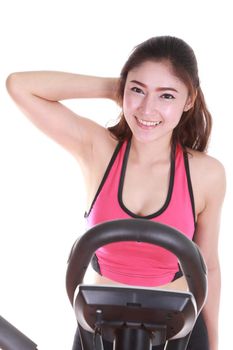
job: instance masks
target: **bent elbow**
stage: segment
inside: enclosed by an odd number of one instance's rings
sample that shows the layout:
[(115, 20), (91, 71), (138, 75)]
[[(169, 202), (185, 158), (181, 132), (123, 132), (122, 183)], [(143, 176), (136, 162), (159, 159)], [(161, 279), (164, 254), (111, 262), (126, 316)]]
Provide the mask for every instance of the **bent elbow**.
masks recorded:
[(16, 94), (18, 90), (20, 85), (20, 78), (19, 80), (20, 73), (12, 73), (7, 77), (6, 82), (6, 88), (7, 90), (10, 95), (15, 95), (15, 92)]

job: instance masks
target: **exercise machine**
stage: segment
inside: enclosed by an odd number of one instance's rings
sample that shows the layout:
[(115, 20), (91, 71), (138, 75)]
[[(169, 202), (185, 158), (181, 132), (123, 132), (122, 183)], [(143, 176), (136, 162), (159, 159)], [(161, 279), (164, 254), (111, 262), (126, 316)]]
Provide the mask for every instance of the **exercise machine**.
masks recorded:
[[(205, 263), (196, 244), (178, 231), (168, 226), (143, 219), (121, 219), (107, 222), (97, 225), (86, 232), (80, 239), (76, 241), (71, 251), (68, 263), (66, 278), (67, 293), (77, 319), (83, 350), (92, 350), (98, 347), (103, 350), (102, 339), (112, 342), (114, 350), (149, 350), (155, 345), (161, 345), (167, 350), (185, 350), (194, 325), (199, 314), (205, 303), (207, 292), (207, 272)], [(119, 241), (133, 241), (149, 243), (162, 247), (175, 254), (178, 259), (180, 267), (186, 279), (189, 291), (186, 292), (145, 288), (93, 285), (83, 285), (83, 279), (89, 264), (96, 250), (102, 246)], [(99, 339), (97, 347), (94, 339)]]
[[(204, 305), (207, 293), (207, 274), (205, 264), (197, 246), (180, 232), (168, 226), (142, 219), (128, 219), (111, 221), (95, 226), (85, 233), (73, 246), (68, 263), (66, 279), (67, 294), (76, 314), (82, 343), (83, 350), (92, 350), (98, 347), (103, 349), (102, 338), (112, 342), (114, 350), (149, 350), (154, 345), (164, 345), (165, 350), (185, 350), (193, 327), (201, 310)], [(83, 279), (89, 264), (96, 250), (101, 246), (120, 241), (129, 241), (146, 242), (160, 246), (172, 252), (177, 256), (182, 271), (187, 281), (189, 292), (183, 292), (160, 290), (155, 290), (147, 288), (104, 286), (95, 285), (91, 286), (82, 284)], [(0, 350), (37, 350), (37, 345), (0, 315)]]
[(4, 318), (0, 315), (0, 349), (3, 350), (35, 350), (37, 349), (37, 345), (30, 339)]

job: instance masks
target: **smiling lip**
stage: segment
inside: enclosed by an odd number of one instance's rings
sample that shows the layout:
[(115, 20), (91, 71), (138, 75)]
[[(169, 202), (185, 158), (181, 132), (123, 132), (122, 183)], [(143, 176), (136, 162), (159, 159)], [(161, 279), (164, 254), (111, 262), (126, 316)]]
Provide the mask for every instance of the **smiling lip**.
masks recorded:
[(135, 117), (138, 124), (142, 127), (150, 128), (154, 128), (158, 126), (160, 123), (161, 125), (161, 121), (149, 121), (145, 120)]

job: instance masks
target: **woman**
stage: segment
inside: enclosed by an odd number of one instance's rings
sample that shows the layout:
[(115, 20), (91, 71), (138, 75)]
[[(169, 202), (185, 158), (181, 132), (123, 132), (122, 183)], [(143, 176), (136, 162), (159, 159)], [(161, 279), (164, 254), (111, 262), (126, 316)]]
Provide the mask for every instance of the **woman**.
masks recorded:
[[(218, 256), (218, 242), (220, 215), (225, 191), (225, 175), (223, 167), (217, 160), (207, 155), (206, 151), (211, 128), (211, 116), (207, 109), (199, 82), (197, 64), (193, 50), (182, 40), (168, 35), (149, 39), (137, 46), (122, 69), (120, 78), (105, 78), (58, 72), (32, 72), (12, 73), (7, 80), (7, 88), (13, 99), (35, 125), (73, 154), (80, 164), (86, 184), (87, 192), (87, 209), (86, 216), (89, 227), (104, 221), (123, 218), (139, 217), (168, 224), (179, 230), (198, 244), (205, 259), (208, 269), (209, 295), (205, 306), (197, 321), (190, 340), (188, 349), (218, 350), (218, 318), (220, 291), (220, 272)], [(99, 283), (123, 283), (150, 287), (163, 286), (176, 289), (185, 289), (186, 285), (178, 267), (177, 260), (170, 254), (156, 247), (144, 244), (116, 243), (97, 250), (93, 265), (92, 282)], [(119, 103), (122, 108), (120, 120), (114, 127), (105, 128), (90, 120), (77, 115), (59, 101), (72, 98), (108, 98)], [(81, 349), (78, 333), (74, 345), (74, 349)], [(112, 349), (111, 344), (105, 343), (106, 349)]]

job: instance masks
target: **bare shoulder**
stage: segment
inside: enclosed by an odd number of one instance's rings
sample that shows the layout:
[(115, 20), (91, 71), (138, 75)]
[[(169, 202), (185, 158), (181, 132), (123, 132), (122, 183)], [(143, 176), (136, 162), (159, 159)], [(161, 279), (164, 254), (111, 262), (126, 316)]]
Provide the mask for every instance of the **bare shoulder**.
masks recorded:
[(96, 173), (97, 169), (101, 169), (107, 165), (114, 151), (118, 142), (111, 134), (107, 128), (103, 127), (95, 122), (87, 119), (86, 121), (87, 125), (88, 133), (85, 138), (86, 141), (82, 142), (85, 147), (82, 148), (84, 149), (83, 153), (77, 151), (76, 159), (80, 161), (80, 165), (85, 167), (87, 170), (92, 172), (92, 177)]
[(193, 166), (199, 171), (207, 173), (208, 171), (209, 175), (215, 176), (224, 175), (225, 171), (223, 164), (217, 159), (210, 155), (204, 152), (195, 151), (195, 150), (188, 149), (188, 151), (189, 163)]
[(92, 133), (92, 140), (93, 154), (99, 153), (102, 154), (106, 152), (108, 153), (108, 152), (112, 153), (112, 152), (115, 148), (118, 142), (118, 141), (111, 133), (108, 128), (101, 126), (95, 122), (92, 121), (93, 126)]
[(206, 153), (192, 150), (188, 149), (188, 154), (191, 176), (192, 176), (197, 187), (205, 193), (205, 198), (212, 198), (213, 196), (220, 197), (224, 197), (225, 191), (226, 182), (225, 169), (222, 163), (217, 159)]
[(86, 184), (87, 194), (87, 206), (89, 209), (91, 204), (103, 177), (113, 155), (119, 141), (114, 138), (111, 134), (108, 129), (102, 128), (97, 128), (95, 136), (93, 137), (92, 144), (91, 153), (89, 157), (84, 158), (84, 161), (81, 161), (80, 165), (83, 172), (84, 178)]
[(190, 161), (194, 161), (195, 163), (201, 165), (199, 166), (204, 166), (205, 163), (205, 167), (213, 167), (217, 169), (224, 169), (223, 165), (219, 160), (212, 156), (207, 153), (203, 152), (196, 151), (191, 149), (188, 149), (188, 153)]

